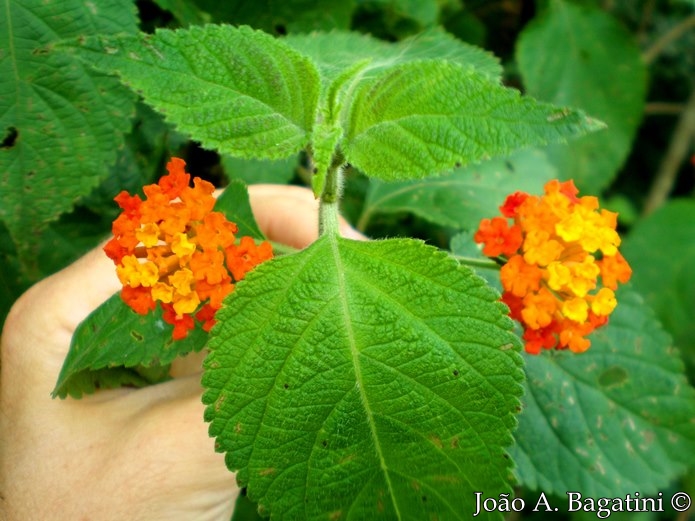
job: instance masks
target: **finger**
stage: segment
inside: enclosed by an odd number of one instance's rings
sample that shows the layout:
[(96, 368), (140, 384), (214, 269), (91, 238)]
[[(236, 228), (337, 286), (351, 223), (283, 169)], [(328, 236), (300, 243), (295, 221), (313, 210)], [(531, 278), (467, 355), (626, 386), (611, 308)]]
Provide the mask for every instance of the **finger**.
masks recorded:
[[(72, 505), (75, 511), (65, 508), (60, 512), (67, 519), (81, 518), (87, 512), (99, 519), (140, 519), (135, 513), (145, 504), (152, 514), (147, 519), (229, 519), (234, 498), (238, 492), (233, 475), (226, 469), (223, 456), (214, 450), (214, 441), (208, 436), (201, 403), (199, 377), (195, 376), (149, 387), (136, 392), (118, 393), (119, 399), (95, 402), (91, 398), (77, 401), (53, 401), (44, 397), (49, 406), (39, 413), (36, 406), (23, 408), (22, 414), (12, 416), (10, 435), (3, 439), (8, 461), (2, 462), (15, 470), (7, 496), (15, 506), (33, 498), (31, 491), (41, 490), (42, 504), (36, 513), (40, 519), (52, 518), (50, 505)], [(75, 489), (84, 492), (75, 502)], [(204, 516), (203, 511), (217, 516)], [(12, 518), (28, 519), (26, 515)], [(62, 479), (54, 480), (58, 472)]]
[(318, 214), (319, 204), (310, 190), (295, 186), (263, 185), (250, 185), (249, 190), (250, 202), (254, 215), (259, 226), (268, 239), (297, 248), (303, 248), (318, 238)]
[[(282, 243), (297, 248), (304, 248), (318, 238), (318, 224), (319, 202), (314, 196), (312, 191), (307, 188), (296, 186), (258, 184), (249, 186), (249, 193), (252, 209), (260, 228), (270, 240)], [(340, 231), (343, 236), (354, 239), (364, 239), (366, 238), (355, 230), (341, 216), (340, 221)]]
[[(183, 488), (177, 492), (177, 496), (184, 497), (188, 494), (204, 494), (204, 500), (223, 505), (230, 505), (238, 491), (233, 474), (226, 468), (223, 455), (214, 451), (214, 441), (207, 433), (208, 426), (203, 420), (204, 407), (201, 401), (200, 374), (174, 380), (158, 385), (149, 387), (123, 397), (118, 406), (123, 411), (128, 411), (130, 416), (121, 423), (124, 445), (118, 449), (125, 453), (141, 453), (145, 460), (138, 463), (158, 468), (162, 480), (153, 494), (162, 489), (170, 491), (178, 486)], [(163, 482), (167, 482), (167, 486), (161, 486)]]
[(20, 297), (8, 314), (2, 336), (3, 389), (31, 388), (32, 393), (43, 393), (47, 396), (56, 380), (69, 346), (75, 328), (89, 313), (114, 293), (119, 287), (113, 264), (100, 249), (95, 249), (68, 267), (36, 284)]

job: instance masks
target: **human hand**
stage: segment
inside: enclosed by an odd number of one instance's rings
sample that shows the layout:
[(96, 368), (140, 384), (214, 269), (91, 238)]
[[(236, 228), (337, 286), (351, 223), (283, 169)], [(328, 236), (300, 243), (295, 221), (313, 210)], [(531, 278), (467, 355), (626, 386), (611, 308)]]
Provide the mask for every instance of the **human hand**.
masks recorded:
[[(94, 309), (120, 288), (112, 261), (99, 249), (92, 251), (67, 268), (30, 288), (16, 303), (7, 318), (2, 335), (0, 401), (0, 518), (10, 521), (40, 520), (229, 520), (238, 491), (233, 474), (226, 469), (222, 455), (215, 452), (203, 418), (200, 381), (200, 358), (190, 357), (172, 367), (173, 380), (141, 389), (103, 390), (79, 400), (55, 400), (50, 397), (77, 325)], [(318, 205), (310, 191), (299, 187), (258, 185), (250, 187), (251, 204), (260, 227), (270, 240), (301, 248), (316, 239)], [(343, 221), (343, 235), (355, 238), (357, 234)]]

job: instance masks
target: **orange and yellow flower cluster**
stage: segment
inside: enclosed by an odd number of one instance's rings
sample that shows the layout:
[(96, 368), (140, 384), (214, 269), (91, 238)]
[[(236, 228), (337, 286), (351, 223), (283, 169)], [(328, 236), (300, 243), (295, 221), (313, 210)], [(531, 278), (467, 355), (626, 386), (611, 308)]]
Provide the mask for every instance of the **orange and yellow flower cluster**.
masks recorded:
[(589, 348), (591, 342), (585, 337), (596, 328), (606, 323), (616, 304), (614, 292), (619, 282), (624, 284), (630, 279), (631, 269), (619, 251), (620, 237), (616, 231), (617, 214), (604, 209), (600, 210), (597, 198), (589, 196), (577, 197), (578, 191), (572, 181), (562, 182), (556, 180), (546, 183), (544, 196), (535, 196), (520, 192), (509, 195), (500, 209), (503, 216), (482, 220), (474, 238), (477, 243), (482, 243), (485, 256), (495, 257), (504, 262), (500, 274), (503, 290), (502, 300), (509, 306), (511, 317), (521, 323), (524, 329), (525, 350), (536, 355), (543, 349), (567, 349), (579, 353)]
[(213, 184), (195, 177), (193, 187), (189, 186), (190, 176), (185, 170), (185, 161), (173, 157), (167, 166), (169, 173), (161, 178), (158, 183), (144, 187), (145, 200), (122, 191), (115, 199), (122, 211), (111, 227), (114, 237), (105, 245), (104, 251), (115, 262), (118, 277), (123, 285), (121, 297), (136, 313), (145, 314), (160, 303), (164, 312), (163, 319), (174, 326), (173, 339), (183, 339), (195, 325), (194, 316), (207, 331), (213, 326), (215, 311), (221, 307), (222, 299), (232, 291), (235, 283), (259, 263), (272, 257), (272, 248), (266, 241), (257, 246), (251, 237), (243, 237), (236, 243), (237, 226), (219, 212), (212, 211), (215, 201)]

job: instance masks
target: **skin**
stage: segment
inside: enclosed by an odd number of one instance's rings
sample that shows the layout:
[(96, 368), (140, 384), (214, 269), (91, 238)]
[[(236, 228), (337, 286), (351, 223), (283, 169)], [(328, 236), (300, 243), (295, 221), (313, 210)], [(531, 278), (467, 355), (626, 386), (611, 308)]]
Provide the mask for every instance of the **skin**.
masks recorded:
[[(0, 396), (0, 519), (9, 521), (33, 519), (82, 521), (91, 520), (229, 520), (238, 491), (233, 474), (226, 469), (223, 455), (216, 453), (203, 418), (200, 381), (200, 357), (183, 359), (172, 368), (174, 380), (142, 389), (103, 390), (81, 399), (54, 399), (50, 396), (77, 325), (94, 309), (120, 288), (113, 264), (100, 249), (96, 249), (63, 270), (31, 287), (15, 304), (7, 318), (1, 339)], [(269, 239), (298, 248), (305, 247), (317, 238), (317, 203), (310, 191), (298, 187), (259, 185), (250, 188), (251, 203), (259, 225)], [(359, 239), (358, 234), (342, 221), (342, 235)]]

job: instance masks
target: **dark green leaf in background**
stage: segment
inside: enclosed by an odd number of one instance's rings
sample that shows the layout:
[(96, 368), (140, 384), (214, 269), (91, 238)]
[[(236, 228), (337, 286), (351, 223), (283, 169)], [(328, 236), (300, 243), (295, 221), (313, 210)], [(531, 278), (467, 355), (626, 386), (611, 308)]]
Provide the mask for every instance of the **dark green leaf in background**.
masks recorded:
[(576, 107), (607, 123), (607, 130), (599, 134), (584, 137), (566, 147), (551, 147), (551, 157), (563, 179), (574, 179), (581, 192), (598, 193), (613, 180), (631, 149), (634, 136), (641, 120), (645, 102), (647, 78), (646, 68), (634, 39), (617, 20), (597, 7), (587, 5), (581, 6), (565, 0), (549, 0), (546, 12), (532, 21), (523, 31), (517, 43), (517, 61), (528, 94), (544, 101)]
[(370, 33), (387, 40), (400, 39), (430, 27), (437, 23), (441, 8), (448, 0), (356, 0), (357, 8), (354, 19), (362, 31)]
[(110, 169), (108, 177), (88, 195), (82, 198), (79, 203), (97, 214), (101, 213), (112, 221), (122, 211), (113, 200), (120, 191), (125, 190), (132, 194), (142, 194), (142, 187), (155, 181), (166, 171), (165, 166), (173, 152), (185, 146), (186, 138), (165, 122), (162, 116), (143, 103), (139, 101), (136, 105), (136, 110), (133, 127), (125, 137), (125, 145), (118, 155), (116, 162)]
[(256, 222), (250, 205), (248, 191), (245, 183), (240, 180), (232, 180), (216, 201), (214, 209), (224, 213), (227, 219), (237, 224), (238, 229), (237, 236), (250, 236), (256, 239), (262, 240), (266, 238), (259, 228)]
[(212, 22), (212, 16), (198, 7), (194, 1), (190, 0), (153, 0), (161, 9), (170, 12), (179, 23), (181, 25), (185, 27), (191, 25), (200, 25)]
[(94, 33), (110, 34), (136, 31), (137, 21), (134, 5), (130, 0), (90, 3), (73, 0), (58, 2), (38, 2), (26, 0), (3, 0), (0, 21), (0, 168), (0, 220), (4, 221), (18, 247), (18, 253), (26, 271), (36, 271), (35, 255), (40, 233), (48, 223), (70, 209), (78, 198), (87, 194), (108, 175), (109, 169), (123, 143), (123, 133), (130, 129), (135, 97), (114, 79), (90, 70), (74, 58), (55, 51), (49, 44), (63, 38), (81, 38)]
[(262, 264), (239, 284), (218, 314), (219, 322), (213, 331), (204, 375), (206, 418), (230, 469), (238, 471), (238, 481), (273, 519), (430, 519), (469, 519), (475, 509), (474, 491), (509, 492), (510, 467), (503, 450), (510, 441), (520, 389), (521, 372), (517, 338), (510, 332), (511, 323), (495, 294), (479, 277), (435, 249), (411, 240), (360, 242), (325, 236), (304, 251)]
[(354, 7), (354, 0), (253, 0), (227, 0), (223, 1), (211, 0), (156, 0), (161, 7), (170, 10), (177, 18), (182, 25), (196, 24), (208, 22), (227, 23), (238, 25), (249, 25), (272, 34), (284, 34), (288, 32), (308, 32), (318, 30), (345, 29), (349, 27)]
[(125, 83), (142, 94), (146, 102), (162, 113), (181, 130), (206, 146), (237, 157), (265, 159), (283, 159), (295, 154), (307, 145), (314, 119), (319, 90), (318, 74), (313, 64), (283, 43), (267, 34), (244, 27), (208, 25), (203, 27), (195, 26), (187, 30), (158, 30), (155, 35), (115, 38), (92, 38), (76, 42), (70, 50), (100, 70), (118, 74)]
[(461, 229), (476, 229), (482, 218), (489, 218), (499, 214), (499, 207), (508, 195), (518, 190), (534, 194), (542, 194), (544, 182), (556, 177), (555, 168), (548, 162), (545, 152), (538, 150), (531, 149), (520, 151), (506, 158), (499, 158), (457, 169), (451, 174), (411, 181), (388, 182), (371, 179), (362, 214), (357, 228), (364, 231), (373, 216), (380, 213), (409, 212), (438, 225)]
[(695, 390), (688, 384), (678, 352), (650, 310), (636, 293), (628, 289), (618, 292), (618, 306), (610, 319), (610, 323), (592, 334), (592, 346), (587, 352), (577, 355), (567, 352), (548, 352), (526, 358), (527, 378), (523, 412), (515, 435), (517, 442), (512, 452), (521, 484), (531, 489), (564, 496), (566, 491), (580, 491), (584, 497), (617, 497), (638, 492), (644, 496), (661, 490), (695, 463)]
[(125, 385), (145, 386), (168, 378), (168, 366), (176, 357), (202, 350), (208, 337), (208, 333), (199, 328), (190, 331), (186, 339), (175, 341), (171, 338), (172, 326), (163, 321), (160, 308), (146, 315), (138, 315), (124, 303), (117, 293), (90, 314), (78, 327), (73, 337), (70, 348), (52, 395), (64, 398), (69, 395), (78, 398), (85, 394), (93, 393), (96, 389), (118, 387)]
[(372, 5), (382, 10), (391, 10), (395, 16), (410, 18), (416, 21), (423, 27), (427, 27), (436, 23), (439, 9), (438, 0), (357, 0), (359, 5)]
[(28, 286), (28, 281), (24, 278), (17, 258), (16, 249), (7, 228), (0, 221), (0, 332), (6, 317), (13, 303)]
[(675, 344), (681, 348), (691, 370), (695, 367), (695, 201), (682, 199), (669, 202), (649, 216), (637, 222), (626, 239), (621, 249), (633, 269), (632, 283), (654, 310), (666, 329), (673, 335)]

